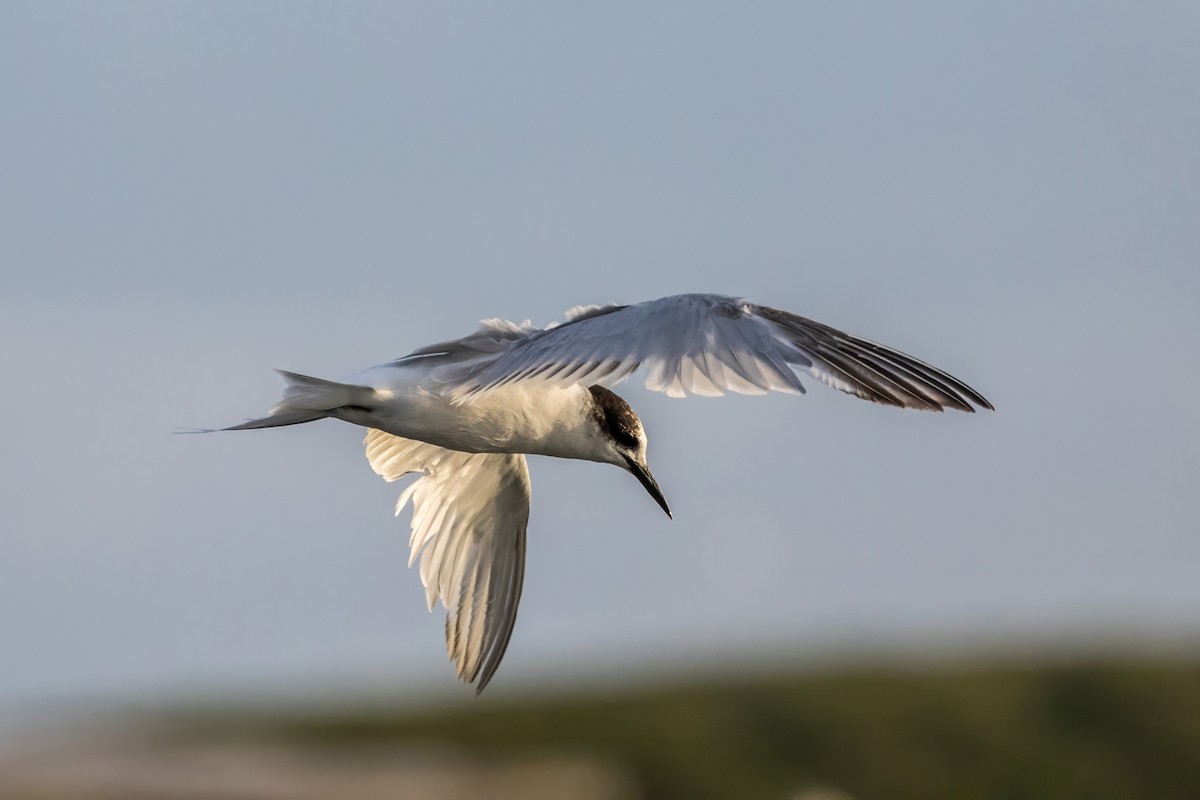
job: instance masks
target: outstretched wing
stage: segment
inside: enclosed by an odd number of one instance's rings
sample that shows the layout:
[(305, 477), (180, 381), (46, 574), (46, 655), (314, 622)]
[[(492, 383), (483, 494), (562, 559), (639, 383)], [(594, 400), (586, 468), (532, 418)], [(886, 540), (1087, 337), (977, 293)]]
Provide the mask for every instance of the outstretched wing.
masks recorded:
[(475, 362), (445, 377), (459, 385), (452, 391), (458, 401), (518, 381), (614, 385), (642, 366), (648, 369), (646, 387), (678, 398), (687, 394), (720, 395), (728, 391), (752, 395), (773, 391), (805, 392), (794, 370), (801, 370), (828, 385), (870, 401), (925, 410), (992, 408), (991, 404), (972, 388), (950, 375), (899, 351), (856, 337), (799, 316), (740, 299), (708, 294), (675, 295), (635, 305), (591, 309), (559, 326), (532, 332), (511, 342), (494, 357)]
[(415, 471), (424, 475), (403, 491), (396, 506), (397, 516), (410, 499), (413, 503), (410, 566), (418, 559), (430, 611), (440, 598), (447, 611), (446, 630), (447, 650), (461, 680), (477, 683), (477, 694), (485, 688), (505, 654), (517, 615), (523, 581), (530, 487), (525, 457), (519, 454), (472, 454), (450, 450), (371, 429), (364, 440), (369, 465), (386, 480), (392, 481)]

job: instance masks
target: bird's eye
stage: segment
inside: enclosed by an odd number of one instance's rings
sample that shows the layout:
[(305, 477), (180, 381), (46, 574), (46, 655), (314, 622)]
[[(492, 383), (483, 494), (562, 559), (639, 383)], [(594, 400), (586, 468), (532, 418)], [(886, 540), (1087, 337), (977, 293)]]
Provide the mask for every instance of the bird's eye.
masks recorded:
[(628, 449), (636, 451), (639, 446), (639, 442), (636, 436), (626, 430), (618, 429), (613, 432), (613, 439), (621, 446)]

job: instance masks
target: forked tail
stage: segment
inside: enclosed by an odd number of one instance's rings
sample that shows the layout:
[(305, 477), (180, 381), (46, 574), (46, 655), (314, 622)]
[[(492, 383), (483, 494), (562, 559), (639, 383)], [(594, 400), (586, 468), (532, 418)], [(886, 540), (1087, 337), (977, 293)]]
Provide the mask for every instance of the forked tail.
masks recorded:
[(266, 417), (247, 421), (221, 430), (244, 430), (301, 424), (332, 416), (331, 411), (347, 406), (368, 406), (375, 392), (369, 387), (335, 382), (280, 370), (275, 370), (288, 382), (283, 396)]

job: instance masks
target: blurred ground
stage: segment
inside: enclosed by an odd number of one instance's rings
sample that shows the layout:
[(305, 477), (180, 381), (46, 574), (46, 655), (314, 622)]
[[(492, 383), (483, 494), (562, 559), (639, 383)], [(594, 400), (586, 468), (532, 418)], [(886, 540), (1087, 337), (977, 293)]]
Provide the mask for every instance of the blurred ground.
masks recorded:
[(447, 710), (399, 711), (379, 705), (340, 708), (179, 708), (117, 731), (101, 729), (72, 743), (12, 754), (0, 762), (0, 797), (63, 800), (191, 798), (238, 799), (379, 798), (803, 798), (810, 800), (937, 798), (1200, 798), (1200, 657), (1167, 661), (1125, 662), (1110, 659), (1018, 665), (859, 669), (714, 681), (680, 688), (631, 690), (527, 700), (487, 699)]

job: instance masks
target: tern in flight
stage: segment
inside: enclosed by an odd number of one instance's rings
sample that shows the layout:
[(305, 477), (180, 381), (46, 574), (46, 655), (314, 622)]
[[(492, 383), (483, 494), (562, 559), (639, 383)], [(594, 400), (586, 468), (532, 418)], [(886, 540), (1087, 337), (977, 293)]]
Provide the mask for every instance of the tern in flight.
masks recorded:
[(669, 506), (646, 462), (647, 437), (639, 418), (627, 403), (608, 388), (643, 368), (647, 388), (673, 396), (805, 392), (796, 372), (871, 402), (924, 410), (993, 408), (981, 394), (951, 375), (900, 352), (787, 312), (728, 296), (687, 293), (632, 305), (578, 307), (566, 312), (566, 321), (543, 329), (492, 318), (468, 337), (423, 347), (404, 357), (335, 382), (279, 371), (288, 384), (282, 399), (267, 415), (223, 430), (258, 429), (335, 418), (369, 429), (364, 442), (369, 465), (388, 482), (414, 472), (422, 476), (401, 493), (396, 512), (413, 501), (410, 567), (418, 558), (430, 611), (440, 598), (446, 609), (446, 647), (461, 679), (483, 690), (499, 666), (512, 634), (522, 589), (530, 492), (526, 455), (537, 454), (612, 464), (631, 473), (670, 517)]

